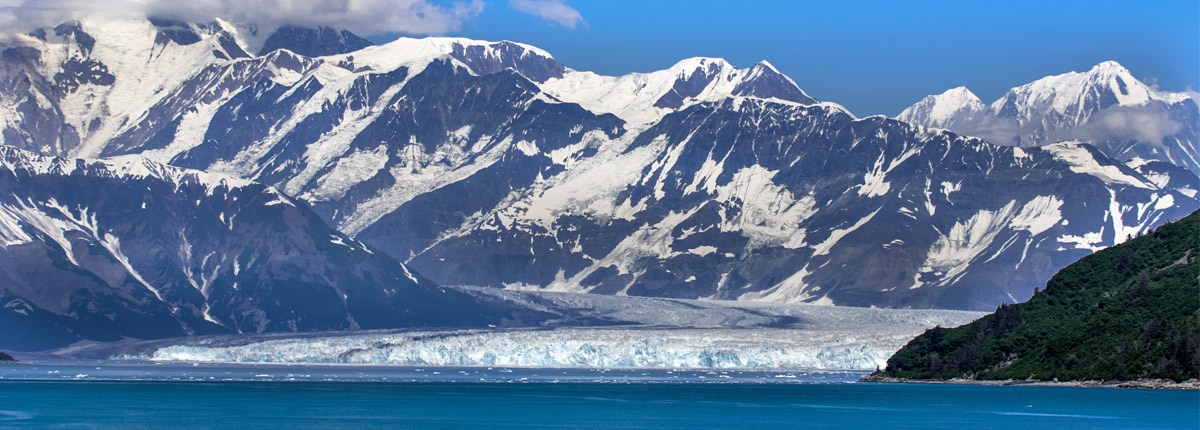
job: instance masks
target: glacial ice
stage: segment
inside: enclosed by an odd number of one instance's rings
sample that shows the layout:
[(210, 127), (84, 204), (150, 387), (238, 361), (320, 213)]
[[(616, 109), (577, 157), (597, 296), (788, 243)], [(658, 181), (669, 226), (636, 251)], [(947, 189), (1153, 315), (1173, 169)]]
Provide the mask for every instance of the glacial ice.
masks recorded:
[(888, 357), (915, 334), (891, 332), (877, 334), (778, 329), (557, 329), (551, 330), (478, 331), (383, 333), (265, 340), (242, 345), (211, 346), (176, 345), (160, 348), (144, 358), (154, 361), (323, 364), (371, 364), (425, 366), (489, 366), (575, 368), (799, 369), (871, 369), (884, 366)]
[(454, 330), (448, 331), (379, 331), (187, 339), (121, 357), (140, 360), (229, 363), (322, 364), (482, 367), (719, 369), (790, 369), (869, 370), (886, 365), (886, 360), (913, 337), (934, 325), (951, 326), (967, 323), (983, 314), (975, 312), (928, 310), (899, 310), (826, 306), (654, 299), (555, 293), (534, 293), (477, 289), (475, 293), (501, 296), (514, 301), (539, 301), (555, 309), (581, 313), (590, 318), (626, 322), (624, 326)]

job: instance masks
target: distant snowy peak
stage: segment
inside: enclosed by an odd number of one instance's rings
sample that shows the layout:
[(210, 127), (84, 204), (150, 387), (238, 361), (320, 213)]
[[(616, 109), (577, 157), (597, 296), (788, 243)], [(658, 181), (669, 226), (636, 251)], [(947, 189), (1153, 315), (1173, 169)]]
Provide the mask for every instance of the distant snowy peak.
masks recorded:
[[(669, 70), (679, 73), (675, 84), (662, 100), (679, 95), (699, 101), (718, 101), (730, 96), (751, 97), (763, 99), (776, 99), (806, 105), (814, 104), (818, 102), (806, 94), (796, 83), (765, 61), (760, 62), (747, 69), (736, 68), (725, 60), (717, 58), (691, 58), (679, 62)], [(675, 108), (682, 107), (681, 103), (670, 107)], [(703, 87), (698, 87), (697, 83), (704, 83)]]
[(751, 67), (739, 86), (735, 88), (733, 94), (737, 96), (743, 96), (767, 99), (774, 98), (806, 105), (819, 103), (816, 99), (805, 93), (795, 81), (780, 72), (768, 62), (763, 60)]
[(756, 64), (748, 69), (738, 69), (723, 59), (698, 57), (683, 60), (669, 69), (676, 74), (676, 79), (671, 88), (657, 100), (653, 107), (675, 109), (681, 108), (690, 99), (701, 101), (714, 101), (730, 96), (741, 96), (765, 99), (773, 98), (808, 105), (818, 102), (809, 96), (794, 82), (765, 61)]
[(705, 58), (687, 58), (668, 69), (675, 74), (676, 78), (673, 85), (655, 103), (654, 107), (662, 108), (675, 109), (682, 107), (686, 99), (697, 97), (716, 82), (720, 81), (719, 77), (724, 71), (733, 69), (733, 67), (723, 59)]
[(940, 94), (927, 96), (919, 102), (901, 112), (896, 118), (902, 121), (938, 128), (949, 128), (952, 122), (961, 117), (979, 115), (987, 110), (987, 106), (973, 93), (965, 87), (961, 86), (946, 91)]
[(1182, 100), (1185, 96), (1173, 93), (1159, 93), (1133, 76), (1130, 71), (1115, 61), (1105, 61), (1084, 72), (1074, 72), (1046, 77), (1010, 90), (1000, 99), (992, 103), (991, 108), (997, 116), (1026, 121), (1053, 114), (1061, 116), (1073, 125), (1077, 125), (1099, 110), (1115, 106), (1141, 106), (1153, 101), (1172, 103)]
[(1188, 94), (1157, 91), (1134, 77), (1130, 71), (1116, 61), (1105, 61), (1084, 72), (1073, 72), (1045, 77), (1024, 85), (1012, 88), (999, 99), (987, 106), (966, 87), (953, 88), (941, 94), (928, 96), (900, 113), (897, 119), (927, 126), (947, 128), (955, 121), (964, 122), (964, 116), (975, 116), (984, 113), (1025, 123), (1049, 116), (1059, 118), (1057, 126), (1078, 125), (1100, 110), (1116, 106), (1126, 107), (1141, 106), (1156, 101), (1172, 104), (1188, 98)]
[(620, 76), (607, 76), (585, 71), (568, 70), (563, 77), (549, 80), (540, 87), (555, 99), (571, 103), (576, 103), (595, 113), (610, 113), (632, 124), (652, 124), (666, 115), (700, 103), (717, 102), (733, 98), (745, 97), (801, 105), (814, 105), (820, 102), (806, 94), (796, 83), (764, 60), (748, 68), (738, 68), (721, 58), (695, 57), (681, 60), (669, 68), (649, 73), (632, 73)]
[(529, 46), (507, 41), (491, 43), (455, 43), (451, 46), (452, 50), (451, 56), (467, 65), (478, 74), (487, 74), (494, 73), (507, 69), (513, 70), (532, 81), (542, 83), (550, 79), (562, 77), (566, 67), (545, 52)]
[(415, 72), (423, 69), (435, 61), (450, 61), (477, 75), (485, 75), (507, 70), (512, 70), (530, 80), (539, 83), (562, 76), (567, 69), (547, 52), (533, 46), (509, 41), (491, 42), (463, 38), (430, 37), (426, 38), (400, 38), (391, 42), (366, 48), (335, 57), (333, 61), (352, 66), (357, 69), (383, 72), (396, 70), (402, 67), (408, 67)]
[(351, 69), (367, 69), (377, 72), (409, 67), (412, 76), (434, 61), (450, 61), (477, 75), (486, 75), (506, 70), (511, 70), (535, 83), (553, 100), (578, 104), (595, 113), (611, 113), (627, 121), (638, 123), (654, 122), (663, 115), (698, 103), (719, 101), (734, 97), (748, 97), (806, 105), (819, 103), (765, 60), (745, 69), (738, 68), (723, 59), (700, 57), (684, 59), (667, 69), (649, 73), (634, 73), (621, 76), (606, 76), (568, 68), (547, 52), (534, 46), (508, 41), (493, 42), (459, 38), (428, 37), (419, 39), (401, 38), (386, 44), (370, 47), (334, 58), (340, 64), (349, 65)]
[(1046, 77), (1011, 89), (984, 109), (965, 89), (955, 89), (937, 96), (929, 96), (903, 111), (896, 119), (924, 126), (948, 129), (956, 133), (981, 137), (993, 143), (1014, 146), (1039, 146), (1062, 141), (1079, 141), (1094, 145), (1109, 157), (1123, 161), (1135, 159), (1166, 161), (1200, 175), (1200, 111), (1193, 92), (1172, 93), (1156, 90), (1137, 79), (1125, 67), (1114, 61), (1105, 61), (1084, 72), (1073, 72)]

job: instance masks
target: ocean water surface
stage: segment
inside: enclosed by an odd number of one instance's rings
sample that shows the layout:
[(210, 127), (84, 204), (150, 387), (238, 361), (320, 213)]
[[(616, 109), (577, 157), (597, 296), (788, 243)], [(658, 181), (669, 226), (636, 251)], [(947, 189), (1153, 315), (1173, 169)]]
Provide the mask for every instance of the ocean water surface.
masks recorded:
[(432, 368), (364, 366), (284, 366), (97, 363), (53, 363), (0, 366), (0, 428), (497, 428), (501, 429), (534, 428), (866, 428), (1086, 428), (1090, 429), (1169, 428), (1200, 428), (1200, 393), (1191, 391), (1056, 387), (854, 383), (863, 372), (476, 368)]

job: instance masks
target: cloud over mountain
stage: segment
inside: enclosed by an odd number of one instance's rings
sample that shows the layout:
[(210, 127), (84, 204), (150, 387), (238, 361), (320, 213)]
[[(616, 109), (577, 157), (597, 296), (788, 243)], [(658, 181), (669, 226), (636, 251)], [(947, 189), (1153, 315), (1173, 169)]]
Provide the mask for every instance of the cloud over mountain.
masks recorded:
[(575, 9), (566, 4), (560, 0), (510, 0), (510, 5), (516, 10), (536, 16), (556, 23), (570, 29), (575, 29), (577, 25), (584, 22), (581, 14)]
[(328, 26), (336, 28), (351, 28), (362, 34), (397, 33), (442, 35), (459, 30), (463, 23), (482, 12), (485, 4), (480, 0), (455, 2), (447, 7), (424, 0), (265, 0), (249, 2), (237, 0), (199, 0), (184, 2), (169, 0), (120, 0), (101, 2), (73, 0), (0, 0), (0, 28), (21, 31), (88, 16), (112, 17), (151, 16), (201, 22), (217, 17), (235, 22), (252, 23), (268, 28), (286, 25), (307, 26)]

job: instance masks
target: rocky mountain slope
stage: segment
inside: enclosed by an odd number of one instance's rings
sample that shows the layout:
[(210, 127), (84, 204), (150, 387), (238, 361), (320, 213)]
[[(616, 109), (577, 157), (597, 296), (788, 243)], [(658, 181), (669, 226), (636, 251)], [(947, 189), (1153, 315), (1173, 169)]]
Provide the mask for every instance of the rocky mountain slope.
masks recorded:
[(265, 37), (227, 23), (185, 26), (194, 37), (174, 37), (180, 26), (146, 21), (73, 24), (18, 38), (3, 49), (0, 102), (4, 143), (37, 151), (83, 157), (139, 155), (154, 161), (265, 182), (304, 202), (343, 233), (397, 257), (438, 283), (631, 295), (830, 303), (844, 305), (985, 309), (1025, 299), (1055, 271), (1080, 257), (1198, 208), (1196, 177), (1162, 163), (1121, 164), (1086, 145), (1063, 143), (1040, 148), (1011, 148), (881, 117), (858, 118), (837, 104), (815, 100), (766, 62), (740, 69), (721, 59), (692, 58), (658, 72), (611, 77), (570, 69), (540, 49), (522, 44), (447, 38), (406, 39), (315, 58), (283, 48), (250, 57)]
[(0, 348), (21, 350), (44, 349), (83, 340), (147, 339), (197, 334), (287, 332), (406, 327), (484, 326), (536, 315), (501, 301), (442, 289), (395, 260), (332, 229), (303, 204), (262, 185), (235, 178), (166, 166), (135, 156), (91, 162), (53, 158), (0, 145), (0, 255)]
[(954, 88), (942, 94), (929, 96), (900, 113), (896, 119), (930, 127), (944, 128), (963, 134), (982, 137), (998, 145), (1037, 146), (1064, 140), (1084, 141), (1093, 144), (1111, 157), (1120, 161), (1137, 160), (1170, 162), (1200, 176), (1200, 110), (1195, 93), (1173, 93), (1156, 90), (1135, 78), (1129, 70), (1114, 61), (1105, 61), (1084, 72), (1074, 72), (1046, 77), (1010, 90), (988, 106), (965, 87)]

